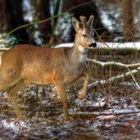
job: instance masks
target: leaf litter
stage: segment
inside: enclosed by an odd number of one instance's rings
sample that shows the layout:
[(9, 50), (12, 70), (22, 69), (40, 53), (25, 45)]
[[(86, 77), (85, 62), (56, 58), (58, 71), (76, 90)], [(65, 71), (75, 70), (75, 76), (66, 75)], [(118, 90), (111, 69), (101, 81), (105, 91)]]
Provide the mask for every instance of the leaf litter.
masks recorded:
[(0, 114), (0, 140), (60, 140), (58, 139), (65, 140), (101, 140), (121, 140), (125, 139), (136, 140), (140, 140), (140, 102), (138, 92), (135, 92), (136, 96), (124, 96), (118, 95), (120, 96), (109, 95), (107, 101), (105, 95), (100, 92), (94, 94), (89, 92), (87, 97), (83, 100), (76, 99), (75, 90), (68, 89), (69, 103), (70, 121), (64, 123), (63, 116), (62, 105), (59, 98), (58, 100), (54, 94), (55, 88), (52, 86), (42, 87), (42, 86), (38, 88), (38, 96), (36, 96), (36, 86), (31, 86), (20, 91), (17, 99), (19, 104), (20, 104), (26, 118), (24, 121), (17, 120), (10, 104), (7, 99), (6, 93), (0, 93), (0, 107), (1, 105)]

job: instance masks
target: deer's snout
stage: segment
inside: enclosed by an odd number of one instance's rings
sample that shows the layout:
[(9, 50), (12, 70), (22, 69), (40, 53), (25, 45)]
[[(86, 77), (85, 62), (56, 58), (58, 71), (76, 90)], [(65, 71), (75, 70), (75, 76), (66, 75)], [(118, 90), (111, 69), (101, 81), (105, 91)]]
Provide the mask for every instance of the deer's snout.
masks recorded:
[(95, 43), (92, 43), (88, 46), (90, 47), (94, 47), (94, 49), (97, 45), (97, 43), (93, 42)]

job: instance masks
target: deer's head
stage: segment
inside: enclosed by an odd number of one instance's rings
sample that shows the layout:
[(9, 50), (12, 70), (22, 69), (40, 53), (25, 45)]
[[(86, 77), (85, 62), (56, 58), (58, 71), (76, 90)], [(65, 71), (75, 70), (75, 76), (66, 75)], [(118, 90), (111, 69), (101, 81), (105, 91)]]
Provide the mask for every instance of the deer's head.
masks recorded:
[(94, 39), (93, 24), (94, 20), (94, 16), (92, 15), (90, 16), (88, 21), (85, 20), (87, 19), (83, 16), (80, 16), (80, 21), (79, 21), (73, 17), (72, 19), (72, 23), (74, 27), (76, 33), (75, 40), (76, 45), (77, 45), (83, 48), (94, 47), (98, 46), (97, 45)]

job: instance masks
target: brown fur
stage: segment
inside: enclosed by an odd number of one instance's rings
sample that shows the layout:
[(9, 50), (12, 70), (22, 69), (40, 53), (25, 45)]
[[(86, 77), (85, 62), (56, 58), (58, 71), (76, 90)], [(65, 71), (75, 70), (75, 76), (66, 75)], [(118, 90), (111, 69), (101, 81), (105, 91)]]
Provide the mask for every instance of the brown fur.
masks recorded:
[[(68, 85), (75, 80), (77, 80), (80, 76), (81, 75), (86, 58), (87, 54), (87, 49), (92, 42), (93, 41), (90, 27), (93, 21), (92, 17), (87, 23), (83, 22), (83, 19), (81, 18), (82, 23), (84, 26), (84, 28), (79, 26), (79, 22), (75, 19), (73, 19), (73, 23), (75, 28), (76, 33), (75, 42), (73, 48), (48, 48), (38, 47), (31, 45), (26, 44), (24, 45), (18, 45), (12, 48), (6, 52), (2, 55), (2, 63), (0, 69), (0, 90), (6, 90), (7, 88), (8, 92), (9, 98), (12, 103), (18, 118), (22, 118), (22, 115), (20, 110), (16, 103), (15, 97), (17, 92), (22, 85), (26, 83), (32, 83), (42, 85), (50, 84), (50, 83), (55, 85), (56, 87), (57, 92), (60, 96), (61, 100), (63, 104), (63, 109), (65, 116), (65, 120), (68, 120), (68, 111), (67, 98), (65, 93), (66, 85)], [(86, 95), (86, 91), (87, 79), (86, 79), (81, 97), (82, 98)]]

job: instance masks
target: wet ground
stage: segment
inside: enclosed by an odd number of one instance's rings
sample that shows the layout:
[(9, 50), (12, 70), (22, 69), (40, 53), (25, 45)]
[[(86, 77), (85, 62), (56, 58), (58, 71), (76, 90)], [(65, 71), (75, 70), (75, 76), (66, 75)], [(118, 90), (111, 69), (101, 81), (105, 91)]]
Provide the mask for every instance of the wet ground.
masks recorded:
[[(36, 86), (31, 86), (33, 87), (23, 89), (19, 94), (17, 99), (23, 110), (26, 117), (26, 121), (19, 121), (15, 119), (15, 114), (14, 114), (9, 102), (7, 101), (7, 97), (5, 93), (1, 93), (0, 96), (0, 140), (140, 140), (140, 91), (133, 88), (128, 90), (128, 88), (122, 89), (115, 94), (110, 94), (106, 95), (101, 91), (93, 93), (93, 91), (89, 92), (87, 98), (82, 101), (76, 99), (75, 95), (75, 91), (71, 89), (67, 92), (72, 92), (73, 94), (69, 96), (69, 111), (71, 115), (70, 121), (64, 123), (63, 117), (62, 106), (58, 99), (56, 99), (54, 92), (54, 87), (40, 88), (39, 89), (38, 97), (36, 99)], [(125, 92), (125, 94), (121, 94), (121, 92)], [(115, 92), (113, 89), (111, 91)]]

